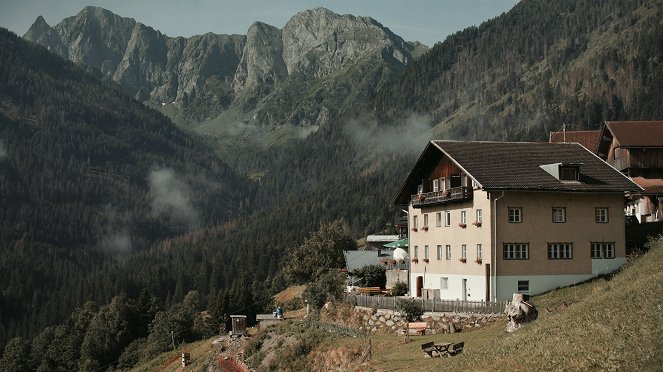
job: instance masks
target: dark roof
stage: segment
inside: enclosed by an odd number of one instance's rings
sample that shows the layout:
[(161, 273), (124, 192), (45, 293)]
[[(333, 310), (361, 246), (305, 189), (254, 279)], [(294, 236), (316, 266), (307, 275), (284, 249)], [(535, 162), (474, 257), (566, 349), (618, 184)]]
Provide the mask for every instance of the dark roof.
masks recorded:
[(549, 142), (554, 143), (571, 143), (575, 142), (580, 144), (595, 154), (598, 149), (601, 133), (601, 129), (596, 130), (578, 131), (559, 131), (550, 133)]
[[(639, 187), (618, 171), (577, 143), (548, 143), (431, 141), (422, 154), (413, 168), (395, 199), (393, 204), (408, 204), (410, 195), (416, 193), (416, 187), (422, 179), (428, 176), (441, 157), (446, 155), (485, 190), (505, 190), (579, 192), (610, 192), (641, 191)], [(579, 182), (561, 181), (540, 167), (554, 163), (571, 164), (581, 164)]]
[(605, 123), (607, 128), (617, 140), (621, 147), (663, 147), (663, 121), (606, 121)]

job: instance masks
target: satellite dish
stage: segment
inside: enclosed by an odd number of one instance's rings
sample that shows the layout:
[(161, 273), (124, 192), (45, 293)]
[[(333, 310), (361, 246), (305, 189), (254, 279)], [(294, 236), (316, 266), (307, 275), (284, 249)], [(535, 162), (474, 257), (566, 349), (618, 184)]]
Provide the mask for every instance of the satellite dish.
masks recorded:
[(408, 256), (407, 251), (401, 248), (395, 248), (393, 252), (393, 258), (396, 260), (406, 260)]

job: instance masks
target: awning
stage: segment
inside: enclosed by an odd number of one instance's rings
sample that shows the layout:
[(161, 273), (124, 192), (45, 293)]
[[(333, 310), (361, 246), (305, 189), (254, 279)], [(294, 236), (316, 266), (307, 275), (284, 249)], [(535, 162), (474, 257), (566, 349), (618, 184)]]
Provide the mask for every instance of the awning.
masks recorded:
[(408, 238), (404, 238), (404, 239), (399, 240), (383, 245), (383, 247), (392, 248), (407, 248), (408, 246)]

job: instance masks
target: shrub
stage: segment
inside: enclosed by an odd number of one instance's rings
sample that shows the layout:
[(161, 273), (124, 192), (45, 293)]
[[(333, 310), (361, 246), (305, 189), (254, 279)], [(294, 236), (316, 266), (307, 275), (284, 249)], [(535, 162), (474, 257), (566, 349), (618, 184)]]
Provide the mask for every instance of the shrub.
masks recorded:
[(403, 296), (407, 294), (408, 288), (407, 284), (405, 282), (398, 280), (392, 287), (392, 294), (395, 296)]
[(397, 307), (399, 311), (405, 314), (407, 321), (410, 322), (416, 321), (424, 312), (422, 307), (417, 301), (413, 300), (404, 300), (399, 302)]
[(386, 284), (386, 280), (385, 267), (381, 265), (368, 265), (356, 270), (352, 274), (357, 277), (362, 279), (362, 285), (366, 287), (377, 287), (384, 288)]

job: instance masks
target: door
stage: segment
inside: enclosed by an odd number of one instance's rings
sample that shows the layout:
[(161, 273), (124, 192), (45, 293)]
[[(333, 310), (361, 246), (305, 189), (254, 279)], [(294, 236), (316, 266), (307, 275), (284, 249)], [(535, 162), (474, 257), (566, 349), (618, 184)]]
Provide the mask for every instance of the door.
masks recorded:
[(416, 281), (416, 297), (420, 297), (422, 296), (423, 280), (423, 276), (417, 276)]
[(462, 291), (463, 301), (467, 301), (467, 279), (462, 279)]

